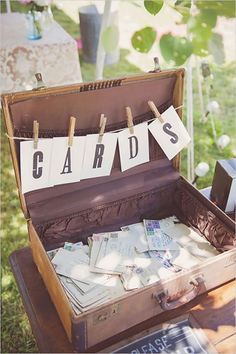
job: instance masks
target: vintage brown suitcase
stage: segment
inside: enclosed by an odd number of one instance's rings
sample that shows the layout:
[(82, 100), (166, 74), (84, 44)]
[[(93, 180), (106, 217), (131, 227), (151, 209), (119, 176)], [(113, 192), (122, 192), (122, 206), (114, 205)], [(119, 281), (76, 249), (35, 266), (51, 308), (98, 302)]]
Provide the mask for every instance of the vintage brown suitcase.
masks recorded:
[[(177, 307), (189, 301), (201, 293), (218, 286), (234, 278), (235, 272), (236, 253), (234, 247), (234, 222), (210, 201), (203, 196), (179, 174), (179, 155), (170, 162), (150, 134), (149, 140), (150, 144), (150, 162), (133, 168), (124, 172), (120, 171), (119, 154), (115, 156), (111, 176), (90, 179), (71, 184), (61, 185), (22, 194), (19, 164), (19, 140), (12, 137), (32, 137), (33, 120), (38, 120), (40, 129), (39, 137), (68, 136), (68, 120), (70, 116), (78, 117), (76, 125), (75, 135), (84, 135), (98, 132), (98, 122), (100, 114), (104, 113), (108, 118), (107, 131), (123, 128), (127, 126), (124, 110), (126, 106), (131, 106), (134, 118), (134, 124), (149, 120), (152, 116), (147, 104), (149, 100), (153, 100), (161, 113), (172, 104), (175, 108), (182, 106), (184, 70), (178, 69), (113, 80), (31, 91), (3, 95), (2, 102), (13, 162), (22, 208), (28, 224), (30, 243), (35, 261), (69, 338), (76, 350), (82, 352), (103, 341), (141, 322)], [(165, 280), (132, 292), (113, 301), (79, 315), (75, 315), (45, 250), (52, 249), (62, 245), (64, 241), (76, 242), (80, 240), (85, 242), (92, 233), (116, 230), (121, 226), (136, 222), (146, 218), (162, 218), (175, 215), (184, 223), (191, 226), (212, 243), (222, 253), (197, 266)], [(182, 109), (178, 108), (177, 112), (181, 116)]]

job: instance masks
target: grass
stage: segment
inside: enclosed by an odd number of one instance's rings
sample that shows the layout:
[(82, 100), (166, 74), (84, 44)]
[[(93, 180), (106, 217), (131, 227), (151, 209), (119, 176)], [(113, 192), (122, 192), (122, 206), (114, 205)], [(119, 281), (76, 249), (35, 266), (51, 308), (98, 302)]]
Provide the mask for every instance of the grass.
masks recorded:
[[(4, 126), (1, 130), (2, 145), (1, 148), (2, 186), (1, 190), (2, 212), (1, 242), (2, 258), (2, 353), (14, 353), (37, 352), (37, 347), (30, 328), (8, 261), (9, 255), (15, 250), (28, 244), (26, 224), (21, 212), (10, 157), (8, 142), (4, 134)], [(195, 164), (201, 161), (205, 161), (209, 163), (211, 169), (207, 176), (199, 180), (198, 187), (202, 188), (211, 184), (214, 170), (215, 160), (232, 157), (232, 151), (236, 136), (235, 131), (235, 78), (236, 62), (222, 67), (213, 67), (214, 79), (214, 89), (212, 92), (212, 98), (220, 103), (221, 109), (221, 113), (220, 117), (216, 118), (217, 122), (216, 126), (218, 134), (226, 133), (231, 137), (232, 142), (224, 151), (219, 152), (214, 143), (211, 130), (210, 121), (203, 125), (200, 121), (199, 101), (197, 91), (196, 73), (194, 71), (194, 107), (195, 151)], [(121, 49), (121, 58), (119, 63), (105, 68), (104, 76), (107, 78), (140, 72), (139, 68), (129, 63), (126, 58), (128, 51)], [(75, 38), (79, 38), (79, 30), (77, 25), (61, 11), (54, 8), (53, 10), (55, 19)], [(88, 64), (81, 59), (81, 68), (83, 77), (86, 82), (94, 79), (94, 65)], [(186, 151), (182, 152), (182, 173), (186, 175)], [(23, 8), (16, 2), (11, 2), (13, 12)], [(4, 2), (2, 5), (2, 11), (4, 11)]]

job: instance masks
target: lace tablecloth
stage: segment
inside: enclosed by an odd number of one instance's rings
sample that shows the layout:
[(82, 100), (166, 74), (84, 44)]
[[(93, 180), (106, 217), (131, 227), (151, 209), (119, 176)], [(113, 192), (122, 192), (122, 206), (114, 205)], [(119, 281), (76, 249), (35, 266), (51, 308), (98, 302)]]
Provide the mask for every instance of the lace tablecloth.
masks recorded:
[(1, 25), (0, 60), (0, 92), (10, 92), (31, 89), (36, 86), (35, 73), (39, 72), (42, 74), (43, 80), (46, 86), (56, 86), (81, 82), (82, 81), (80, 67), (76, 42), (59, 24), (54, 21), (50, 29), (46, 31), (41, 39), (37, 40), (28, 40), (26, 36), (25, 15), (17, 13), (0, 14)]

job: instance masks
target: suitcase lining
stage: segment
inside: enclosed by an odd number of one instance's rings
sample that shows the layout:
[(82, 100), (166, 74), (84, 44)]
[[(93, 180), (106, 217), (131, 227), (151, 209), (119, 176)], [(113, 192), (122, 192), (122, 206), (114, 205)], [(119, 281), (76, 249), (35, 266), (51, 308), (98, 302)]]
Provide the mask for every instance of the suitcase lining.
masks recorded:
[(114, 231), (125, 225), (142, 221), (144, 218), (157, 219), (161, 219), (175, 214), (185, 225), (190, 226), (213, 245), (220, 252), (234, 248), (234, 227), (229, 218), (228, 224), (225, 220), (214, 215), (213, 211), (200, 200), (193, 196), (192, 192), (187, 190), (185, 183), (181, 179), (164, 186), (153, 189), (149, 191), (137, 194), (108, 203), (98, 205), (97, 207), (84, 210), (64, 217), (59, 219), (55, 219), (44, 223), (36, 224), (35, 227), (44, 245), (47, 250), (62, 246), (65, 241), (75, 242), (80, 241), (87, 244), (87, 237), (97, 232), (101, 232)]
[[(63, 137), (68, 136), (68, 129), (40, 129), (39, 134), (39, 138), (44, 138)], [(122, 116), (118, 123), (113, 124), (109, 124), (109, 118), (106, 127), (106, 132), (114, 131), (117, 130), (127, 128), (127, 120), (124, 120)], [(139, 124), (154, 118), (152, 111), (147, 111), (147, 112), (134, 116), (133, 119), (134, 124)], [(14, 136), (18, 137), (27, 138), (33, 138), (33, 133), (32, 129), (22, 128), (14, 128)], [(99, 131), (99, 127), (95, 127), (97, 128), (75, 129), (75, 136), (84, 136), (88, 134), (97, 134)], [(159, 112), (162, 113), (169, 108), (172, 104), (172, 99), (170, 99), (157, 107)], [(22, 140), (18, 140), (19, 143)]]
[(177, 215), (184, 224), (191, 227), (201, 235), (205, 237), (216, 249), (221, 252), (235, 248), (235, 226), (233, 221), (225, 214), (220, 211), (214, 204), (210, 202), (194, 188), (182, 178), (177, 183), (179, 187), (174, 199), (175, 205), (180, 205), (181, 210), (181, 214)]

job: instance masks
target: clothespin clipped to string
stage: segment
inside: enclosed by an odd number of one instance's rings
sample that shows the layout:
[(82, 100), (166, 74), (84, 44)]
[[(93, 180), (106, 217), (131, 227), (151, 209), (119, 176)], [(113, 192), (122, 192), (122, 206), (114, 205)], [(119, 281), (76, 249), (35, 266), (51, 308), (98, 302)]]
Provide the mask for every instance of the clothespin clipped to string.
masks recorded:
[(100, 144), (102, 141), (102, 140), (104, 133), (106, 125), (107, 119), (108, 118), (103, 115), (105, 114), (101, 114), (99, 128), (100, 128), (99, 132), (99, 136), (98, 141)]
[(72, 116), (71, 115), (69, 124), (68, 139), (68, 145), (70, 148), (73, 144), (74, 131), (75, 131), (76, 118)]
[(130, 133), (130, 134), (134, 134), (134, 126), (133, 121), (132, 112), (130, 107), (126, 107), (127, 123)]
[(148, 104), (153, 113), (154, 113), (155, 117), (155, 118), (160, 119), (158, 120), (162, 123), (164, 123), (164, 120), (161, 115), (153, 101), (148, 101)]
[(35, 119), (33, 122), (33, 148), (36, 149), (38, 148), (38, 142), (39, 128), (39, 124)]

